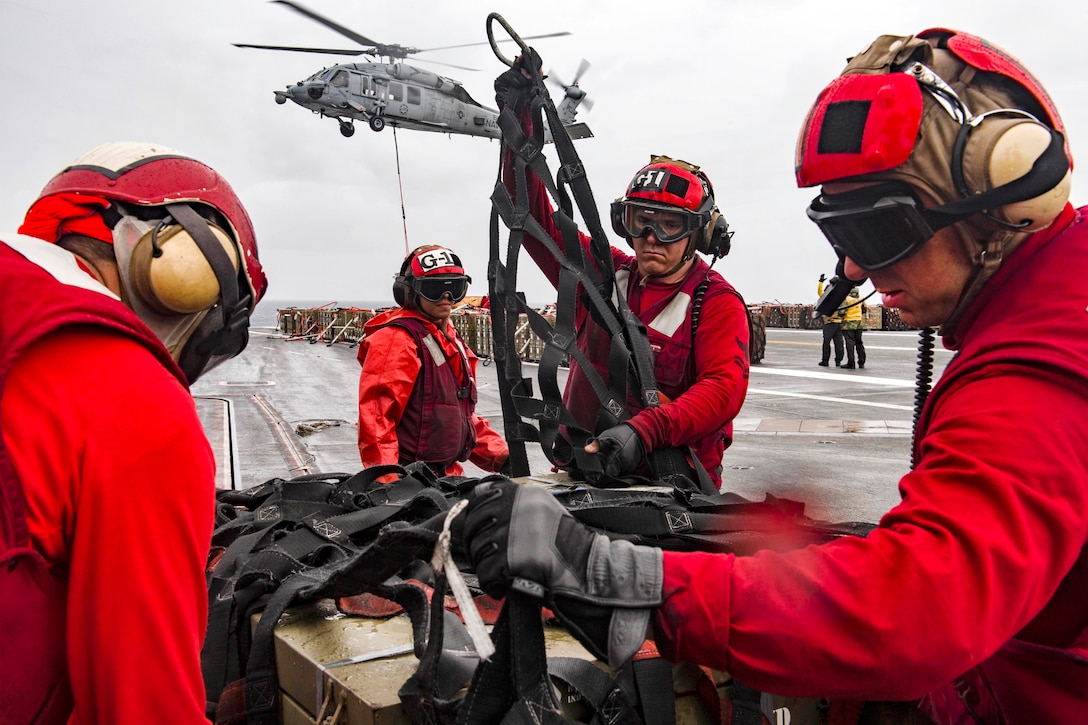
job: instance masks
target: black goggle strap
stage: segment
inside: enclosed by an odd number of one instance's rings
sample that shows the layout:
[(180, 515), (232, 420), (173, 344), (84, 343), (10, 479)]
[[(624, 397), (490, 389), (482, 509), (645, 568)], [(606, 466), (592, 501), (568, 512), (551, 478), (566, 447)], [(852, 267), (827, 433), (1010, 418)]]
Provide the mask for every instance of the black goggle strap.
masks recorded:
[[(884, 212), (901, 215), (903, 207), (912, 207), (929, 227), (929, 232), (934, 232), (971, 215), (974, 211), (961, 212), (951, 208), (955, 204), (968, 200), (960, 200), (951, 204), (932, 209), (925, 208), (907, 183), (887, 182), (831, 195), (821, 194), (814, 199), (809, 208), (809, 217), (822, 227), (824, 219), (840, 219), (851, 216), (863, 217), (874, 217)], [(894, 204), (879, 204), (887, 200), (895, 200)]]

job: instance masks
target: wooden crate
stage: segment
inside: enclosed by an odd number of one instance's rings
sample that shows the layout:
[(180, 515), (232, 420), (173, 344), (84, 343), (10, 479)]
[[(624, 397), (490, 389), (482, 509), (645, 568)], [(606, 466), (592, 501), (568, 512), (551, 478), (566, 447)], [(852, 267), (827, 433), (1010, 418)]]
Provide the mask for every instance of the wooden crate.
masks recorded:
[[(411, 725), (398, 696), (398, 690), (416, 670), (418, 661), (413, 654), (400, 654), (330, 669), (322, 665), (369, 652), (381, 652), (400, 647), (409, 648), (412, 643), (412, 629), (407, 615), (402, 614), (386, 619), (331, 615), (331, 600), (292, 608), (281, 620), (275, 632), (276, 667), (281, 695), (281, 721), (286, 725), (313, 725), (322, 713), (328, 719), (337, 707), (342, 708), (337, 722), (342, 725)], [(718, 720), (707, 712), (694, 692), (702, 671), (692, 665), (683, 664), (672, 667), (678, 725), (707, 725)], [(574, 657), (594, 661), (592, 655), (560, 626), (545, 626), (547, 657)], [(557, 681), (561, 691), (564, 711), (570, 717), (576, 716), (582, 708)], [(723, 693), (729, 680), (727, 674), (714, 672), (715, 683)]]

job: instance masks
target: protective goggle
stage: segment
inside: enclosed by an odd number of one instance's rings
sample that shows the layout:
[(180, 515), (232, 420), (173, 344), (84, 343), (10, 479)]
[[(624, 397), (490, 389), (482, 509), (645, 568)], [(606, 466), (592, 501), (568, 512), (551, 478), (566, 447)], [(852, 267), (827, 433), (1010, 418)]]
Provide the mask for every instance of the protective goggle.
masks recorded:
[(910, 187), (900, 183), (890, 182), (860, 188), (838, 194), (823, 194), (815, 198), (807, 210), (807, 215), (818, 227), (839, 254), (848, 257), (860, 267), (868, 271), (878, 270), (892, 265), (916, 253), (938, 230), (959, 220), (962, 216), (925, 208)]
[(624, 201), (619, 204), (617, 219), (625, 233), (632, 239), (640, 238), (652, 232), (659, 243), (670, 244), (681, 240), (689, 236), (702, 225), (701, 217), (688, 211), (682, 210), (675, 207), (664, 208), (634, 201)]
[(468, 276), (435, 276), (414, 278), (411, 282), (413, 289), (423, 298), (433, 303), (439, 303), (447, 294), (454, 303), (461, 301), (467, 294), (469, 284), (471, 280)]

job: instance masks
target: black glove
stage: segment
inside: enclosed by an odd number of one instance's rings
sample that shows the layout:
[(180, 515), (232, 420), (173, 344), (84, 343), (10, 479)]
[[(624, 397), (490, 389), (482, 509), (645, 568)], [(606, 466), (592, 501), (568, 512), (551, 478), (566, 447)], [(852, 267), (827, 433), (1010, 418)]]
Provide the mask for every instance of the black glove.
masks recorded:
[[(530, 78), (531, 76), (541, 77), (541, 60), (536, 51), (530, 48), (527, 54), (523, 53), (516, 58), (512, 67), (497, 77), (494, 83), (494, 88), (496, 92), (496, 103), (500, 111), (507, 106), (515, 113), (519, 113), (526, 101), (539, 91)], [(525, 76), (524, 70), (530, 77)]]
[(516, 581), (519, 589), (532, 592), (532, 583), (542, 587), (550, 607), (588, 649), (615, 669), (633, 655), (643, 642), (652, 610), (661, 604), (663, 577), (661, 550), (595, 534), (571, 516), (547, 489), (532, 484), (520, 485), (506, 479), (488, 479), (468, 493), (462, 533), (463, 545), (485, 592), (497, 598), (505, 595)]
[(595, 439), (600, 447), (599, 453), (604, 473), (609, 476), (616, 477), (635, 471), (644, 461), (645, 453), (640, 439), (635, 429), (626, 423), (609, 428), (603, 432)]
[(826, 276), (825, 274), (821, 274), (818, 281), (821, 282), (827, 281), (826, 280)]

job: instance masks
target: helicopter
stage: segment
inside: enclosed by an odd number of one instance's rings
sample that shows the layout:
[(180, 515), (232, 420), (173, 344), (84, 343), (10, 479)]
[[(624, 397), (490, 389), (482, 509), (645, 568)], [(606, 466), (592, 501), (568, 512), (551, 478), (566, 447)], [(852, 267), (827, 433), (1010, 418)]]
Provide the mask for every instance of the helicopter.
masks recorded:
[[(275, 103), (283, 105), (289, 100), (322, 117), (336, 119), (343, 137), (352, 137), (355, 132), (355, 120), (364, 121), (374, 132), (381, 132), (387, 125), (408, 129), (500, 139), (497, 110), (485, 106), (474, 100), (460, 82), (402, 62), (411, 54), (486, 44), (474, 43), (425, 49), (376, 42), (337, 23), (292, 0), (271, 0), (297, 12), (364, 46), (359, 49), (312, 48), (241, 43), (234, 43), (235, 47), (337, 55), (374, 57), (377, 62), (346, 63), (324, 68), (307, 78), (274, 93)], [(564, 97), (556, 111), (572, 140), (593, 136), (588, 126), (574, 119), (579, 105), (592, 108), (592, 103), (577, 83), (590, 64), (583, 59), (573, 81), (568, 84), (553, 80), (563, 88)], [(526, 37), (534, 39), (569, 35), (566, 31)], [(425, 62), (468, 70), (475, 69), (425, 59)], [(546, 140), (550, 140), (550, 131), (545, 129)]]

